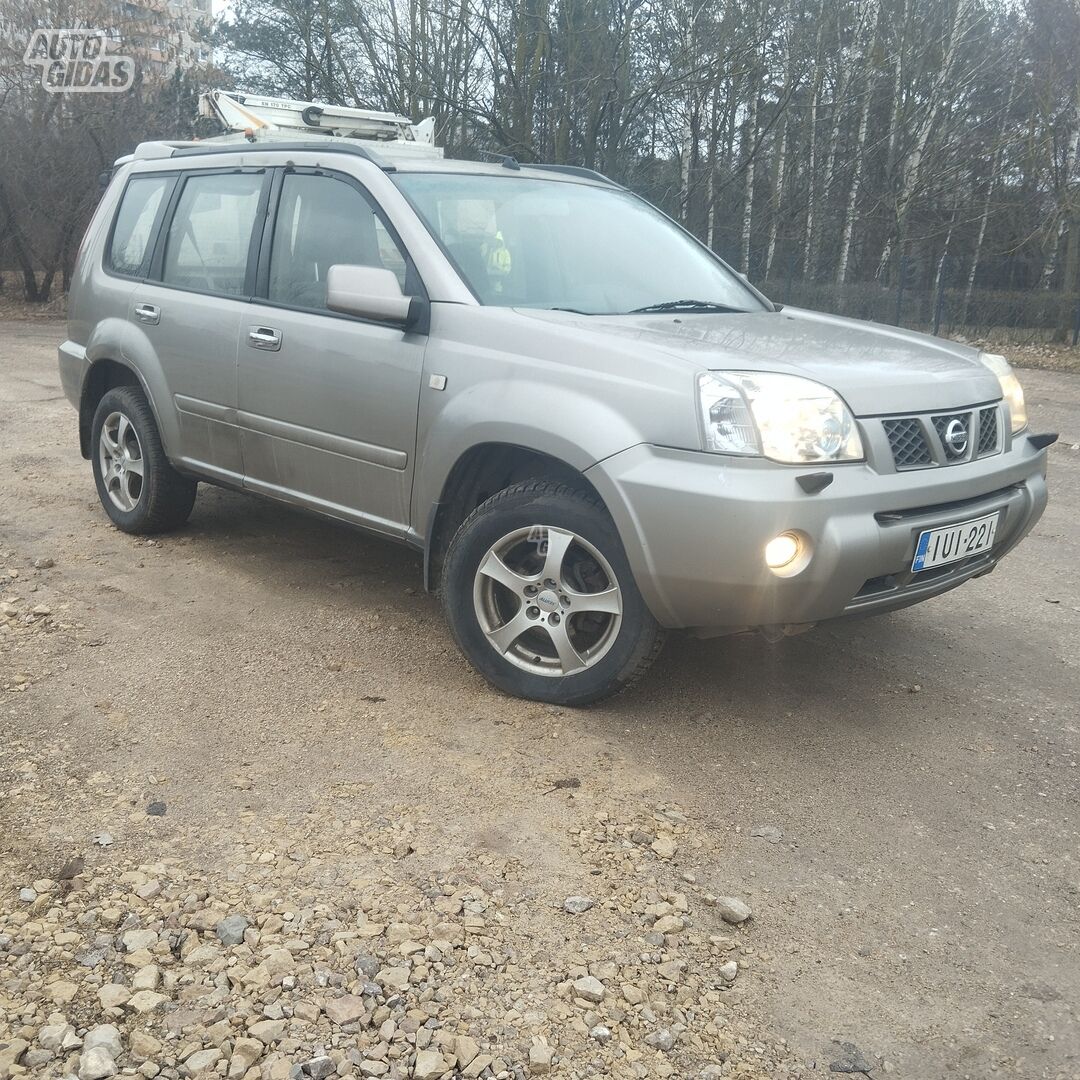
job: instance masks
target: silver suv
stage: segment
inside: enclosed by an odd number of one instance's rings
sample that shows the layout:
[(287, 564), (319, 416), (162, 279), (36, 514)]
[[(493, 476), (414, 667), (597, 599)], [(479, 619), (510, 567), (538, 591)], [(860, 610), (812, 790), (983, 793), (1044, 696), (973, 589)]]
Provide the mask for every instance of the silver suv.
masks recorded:
[(145, 144), (118, 168), (83, 241), (70, 297), (68, 339), (59, 348), (60, 371), (105, 512), (120, 529), (137, 534), (175, 528), (188, 519), (200, 480), (264, 495), (411, 545), (423, 553), (425, 585), (439, 588), (452, 632), (473, 667), (511, 694), (562, 704), (589, 703), (628, 685), (657, 655), (666, 631), (795, 633), (823, 619), (890, 611), (934, 596), (988, 571), (1029, 531), (1045, 507), (1045, 449), (1054, 436), (1029, 435), (1021, 386), (1003, 358), (935, 338), (773, 304), (665, 215), (601, 175), (573, 168), (424, 160), (390, 165), (362, 145), (330, 141), (226, 146)]

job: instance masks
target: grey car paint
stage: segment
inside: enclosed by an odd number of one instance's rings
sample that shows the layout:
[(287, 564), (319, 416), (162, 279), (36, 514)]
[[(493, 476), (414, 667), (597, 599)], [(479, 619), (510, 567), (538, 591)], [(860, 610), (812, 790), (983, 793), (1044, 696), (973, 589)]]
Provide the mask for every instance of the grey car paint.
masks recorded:
[[(781, 312), (755, 312), (742, 315), (644, 315), (633, 317), (577, 317), (576, 330), (584, 339), (592, 334), (621, 342), (633, 340), (649, 351), (660, 350), (688, 361), (694, 368), (785, 372), (816, 380), (840, 392), (856, 416), (961, 408), (976, 402), (995, 400), (1001, 395), (997, 379), (978, 358), (978, 351), (971, 347), (896, 328), (787, 307)], [(563, 312), (530, 312), (533, 319), (563, 319)]]
[(100, 255), (119, 197), (119, 186), (114, 184), (107, 191), (94, 214), (85, 234), (75, 266), (68, 296), (67, 315), (68, 339), (60, 345), (60, 374), (65, 395), (78, 409), (87, 374), (94, 363), (121, 358), (130, 326), (128, 319), (129, 301), (137, 285), (134, 280), (109, 276), (100, 269)]
[[(938, 469), (928, 481), (924, 471), (881, 475), (862, 462), (831, 468), (835, 480), (820, 495), (808, 495), (795, 482), (801, 471), (750, 459), (719, 464), (709, 455), (640, 444), (586, 471), (613, 514), (644, 596), (659, 620), (668, 626), (708, 628), (721, 633), (762, 626), (786, 633), (829, 618), (893, 610), (931, 597), (987, 572), (1028, 533), (1045, 508), (1044, 452), (1020, 438), (1004, 453), (965, 465)], [(954, 524), (996, 512), (1003, 516), (994, 551), (974, 561), (947, 566), (921, 580), (909, 571), (916, 541), (923, 530)], [(782, 530), (797, 528), (812, 539), (813, 557), (804, 571), (791, 579), (774, 576), (761, 559), (765, 543)]]
[[(186, 467), (219, 480), (241, 482), (243, 474), (239, 431), (237, 427), (237, 383), (236, 370), (239, 328), (248, 305), (238, 298), (211, 296), (177, 290), (150, 281), (139, 284), (128, 303), (132, 313), (122, 357), (139, 372), (152, 372), (160, 410), (162, 402), (171, 402), (174, 421), (167, 446), (171, 457)], [(141, 322), (135, 312), (146, 306), (157, 312), (158, 320), (154, 325)]]
[[(238, 378), (245, 486), (401, 537), (407, 530), (417, 406), (427, 338), (395, 328), (253, 303), (244, 319), (239, 349)], [(250, 334), (265, 327), (278, 334), (280, 343), (274, 351), (253, 346)]]
[[(465, 452), (483, 444), (510, 444), (550, 455), (585, 475), (602, 495), (618, 527), (639, 587), (660, 623), (670, 627), (789, 626), (912, 603), (987, 571), (1029, 530), (1045, 505), (1045, 452), (1003, 430), (1001, 454), (960, 465), (898, 474), (876, 417), (960, 409), (1001, 401), (999, 383), (970, 347), (891, 328), (791, 309), (748, 314), (597, 316), (480, 306), (387, 174), (370, 160), (309, 150), (249, 153), (214, 154), (213, 167), (276, 164), (320, 165), (353, 175), (381, 206), (414, 261), (431, 302), (429, 332), (424, 336), (325, 315), (276, 310), (247, 299), (210, 297), (112, 278), (100, 267), (107, 227), (127, 172), (178, 168), (177, 158), (138, 160), (121, 169), (90, 229), (73, 290), (69, 339), (59, 350), (65, 390), (77, 405), (88, 366), (101, 357), (125, 357), (148, 392), (171, 460), (194, 475), (235, 483), (423, 545), (452, 468)], [(709, 369), (789, 372), (833, 386), (857, 416), (868, 460), (830, 466), (834, 481), (823, 493), (810, 495), (796, 485), (797, 475), (814, 470), (704, 453), (700, 448), (696, 376)], [(917, 580), (903, 577), (918, 530), (974, 516), (976, 510), (1004, 514), (997, 549), (974, 565)], [(805, 573), (782, 580), (762, 566), (761, 546), (782, 528), (801, 528), (814, 538), (815, 556)], [(132, 303), (140, 299), (160, 304), (163, 327), (176, 315), (169, 345), (158, 327), (139, 326)], [(257, 354), (244, 343), (250, 327), (279, 329), (282, 350)], [(403, 167), (506, 174), (498, 165), (446, 162)], [(519, 175), (556, 184), (594, 181), (521, 168)], [(304, 446), (283, 467), (274, 448)], [(893, 584), (875, 593), (864, 583), (889, 578)], [(228, 397), (229, 370), (240, 390)], [(190, 156), (179, 167), (206, 165)]]

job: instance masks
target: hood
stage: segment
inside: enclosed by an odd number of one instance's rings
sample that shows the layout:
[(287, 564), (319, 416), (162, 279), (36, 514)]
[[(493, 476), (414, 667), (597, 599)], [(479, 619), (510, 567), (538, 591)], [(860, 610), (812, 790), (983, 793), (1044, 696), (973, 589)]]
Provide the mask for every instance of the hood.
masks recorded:
[(997, 377), (979, 359), (977, 349), (914, 332), (800, 309), (786, 308), (780, 312), (614, 316), (586, 316), (530, 309), (519, 313), (564, 324), (573, 319), (587, 332), (617, 338), (682, 358), (698, 369), (765, 371), (793, 374), (817, 381), (837, 391), (857, 416), (958, 409), (1002, 397)]

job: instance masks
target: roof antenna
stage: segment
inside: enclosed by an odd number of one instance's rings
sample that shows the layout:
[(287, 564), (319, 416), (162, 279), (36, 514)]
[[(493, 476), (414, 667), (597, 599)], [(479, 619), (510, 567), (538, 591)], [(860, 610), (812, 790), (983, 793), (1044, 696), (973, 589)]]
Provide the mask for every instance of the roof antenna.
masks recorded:
[(512, 170), (520, 170), (521, 165), (513, 155), (498, 152), (484, 151), (480, 151), (481, 154), (499, 161), (503, 167)]

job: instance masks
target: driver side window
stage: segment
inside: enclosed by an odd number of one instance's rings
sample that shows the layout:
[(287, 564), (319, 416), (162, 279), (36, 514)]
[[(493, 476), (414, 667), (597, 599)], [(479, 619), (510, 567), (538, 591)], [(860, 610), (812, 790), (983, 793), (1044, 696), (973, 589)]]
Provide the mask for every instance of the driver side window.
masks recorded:
[(372, 206), (359, 190), (343, 180), (330, 176), (289, 172), (284, 178), (271, 246), (268, 299), (291, 306), (326, 310), (326, 276), (330, 266), (338, 264), (356, 265), (388, 269), (395, 273), (402, 290), (406, 291), (408, 268), (406, 257)]

